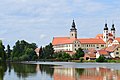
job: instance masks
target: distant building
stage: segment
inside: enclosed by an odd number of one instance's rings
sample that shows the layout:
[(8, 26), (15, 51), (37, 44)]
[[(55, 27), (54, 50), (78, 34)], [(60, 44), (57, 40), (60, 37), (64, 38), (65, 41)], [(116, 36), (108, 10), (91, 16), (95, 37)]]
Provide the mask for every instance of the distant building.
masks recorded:
[(73, 19), (72, 25), (70, 31), (70, 36), (68, 37), (54, 37), (52, 42), (55, 52), (63, 51), (70, 52), (68, 51), (72, 52), (70, 51), (75, 52), (78, 48), (82, 48), (83, 50), (87, 50), (92, 48), (96, 50), (100, 50), (109, 46), (112, 46), (114, 41), (114, 44), (117, 44), (115, 43), (119, 44), (120, 42), (120, 38), (116, 38), (115, 32), (116, 34), (116, 30), (113, 23), (111, 30), (109, 32), (109, 30), (106, 22), (105, 25), (105, 26), (103, 30), (103, 34), (99, 34), (94, 38), (77, 38), (77, 29), (74, 21)]

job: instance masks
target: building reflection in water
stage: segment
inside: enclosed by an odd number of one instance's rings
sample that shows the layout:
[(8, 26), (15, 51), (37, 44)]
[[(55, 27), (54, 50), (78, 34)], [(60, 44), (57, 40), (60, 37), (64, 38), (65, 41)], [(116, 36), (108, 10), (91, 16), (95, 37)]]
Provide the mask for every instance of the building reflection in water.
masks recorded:
[(53, 75), (54, 79), (55, 80), (120, 80), (120, 71), (106, 68), (96, 68), (82, 69), (68, 68), (55, 68), (54, 71), (54, 77)]
[[(32, 78), (32, 80), (36, 80), (40, 79), (41, 80), (41, 76), (43, 79), (44, 80), (120, 80), (120, 70), (117, 70), (99, 67), (97, 68), (66, 68), (62, 67), (61, 69), (61, 66), (57, 66), (57, 67), (53, 65), (45, 65), (39, 64), (41, 65), (37, 64), (38, 65), (25, 64), (11, 63), (13, 64), (0, 63), (0, 80), (4, 80), (4, 79), (6, 80), (10, 78), (8, 77), (15, 78), (15, 80), (28, 80)], [(14, 77), (13, 75), (14, 73)]]

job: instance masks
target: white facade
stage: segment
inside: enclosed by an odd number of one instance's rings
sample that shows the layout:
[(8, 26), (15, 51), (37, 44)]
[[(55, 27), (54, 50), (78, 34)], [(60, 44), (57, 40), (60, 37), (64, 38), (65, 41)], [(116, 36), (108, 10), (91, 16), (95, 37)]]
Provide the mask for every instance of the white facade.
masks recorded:
[(72, 49), (73, 44), (61, 44), (53, 46), (54, 50), (56, 51), (54, 52), (65, 51), (73, 51), (73, 47)]

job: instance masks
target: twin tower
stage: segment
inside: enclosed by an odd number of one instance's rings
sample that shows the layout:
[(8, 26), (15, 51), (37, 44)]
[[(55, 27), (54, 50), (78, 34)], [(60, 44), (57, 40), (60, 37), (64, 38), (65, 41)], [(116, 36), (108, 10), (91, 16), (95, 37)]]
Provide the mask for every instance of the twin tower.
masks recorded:
[(113, 23), (112, 26), (112, 27), (110, 31), (109, 30), (106, 22), (103, 33), (103, 40), (106, 42), (111, 39), (112, 40), (116, 39), (115, 38), (115, 31), (116, 31)]
[[(102, 38), (104, 42), (106, 42), (111, 39), (114, 40), (115, 38), (115, 28), (113, 23), (112, 26), (112, 27), (110, 31), (109, 30), (106, 22), (104, 29)], [(74, 20), (73, 20), (71, 29), (70, 30), (70, 38), (72, 38), (76, 39), (77, 37), (77, 31), (76, 26)]]

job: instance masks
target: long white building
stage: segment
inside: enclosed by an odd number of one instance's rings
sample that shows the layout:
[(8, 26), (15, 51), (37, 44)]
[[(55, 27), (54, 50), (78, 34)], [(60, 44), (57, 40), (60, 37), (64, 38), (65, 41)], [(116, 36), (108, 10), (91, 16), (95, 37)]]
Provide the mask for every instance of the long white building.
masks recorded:
[(112, 42), (118, 41), (116, 42), (120, 43), (120, 38), (116, 38), (115, 33), (116, 31), (113, 23), (111, 30), (109, 31), (107, 24), (106, 22), (104, 29), (103, 30), (103, 34), (99, 34), (94, 38), (77, 38), (77, 31), (76, 26), (74, 21), (73, 19), (72, 25), (70, 31), (70, 35), (67, 37), (54, 37), (52, 42), (55, 52), (63, 51), (70, 52), (74, 52), (79, 48), (83, 48), (81, 49), (87, 50), (91, 48), (96, 49), (94, 50), (99, 50), (109, 46), (110, 45), (115, 43)]

